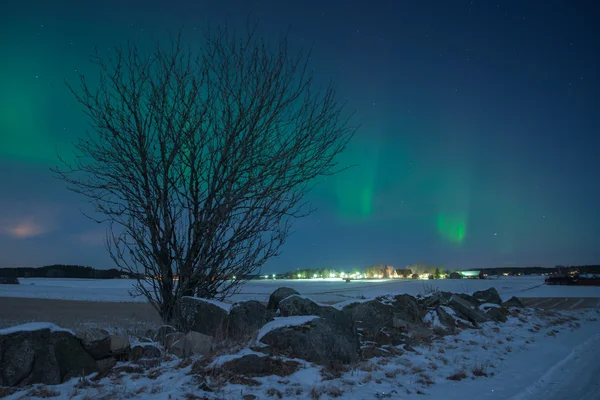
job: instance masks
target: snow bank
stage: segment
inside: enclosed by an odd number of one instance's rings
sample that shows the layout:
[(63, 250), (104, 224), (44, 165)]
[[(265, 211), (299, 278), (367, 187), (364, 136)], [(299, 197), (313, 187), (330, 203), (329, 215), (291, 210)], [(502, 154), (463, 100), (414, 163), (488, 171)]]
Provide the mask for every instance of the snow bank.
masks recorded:
[(373, 299), (368, 299), (364, 298), (366, 299), (353, 299), (340, 302), (333, 305), (334, 308), (338, 310), (342, 310), (346, 307), (353, 304), (367, 302)]
[(264, 353), (256, 352), (246, 348), (235, 354), (229, 354), (220, 356), (215, 359), (209, 365), (209, 367), (216, 367), (220, 366), (225, 363), (231, 361), (235, 359), (241, 358), (247, 355), (256, 355), (262, 357), (266, 356)]
[(315, 319), (320, 318), (317, 316), (294, 316), (292, 317), (280, 317), (276, 318), (272, 321), (263, 326), (258, 333), (256, 341), (259, 341), (267, 334), (272, 331), (279, 328), (294, 326), (298, 326), (303, 325)]
[(495, 308), (501, 308), (501, 306), (493, 303), (482, 303), (484, 304), (480, 304), (479, 307), (484, 309)]
[(76, 336), (74, 332), (68, 329), (62, 328), (52, 323), (44, 322), (33, 322), (24, 324), (3, 329), (0, 329), (0, 335), (6, 335), (15, 333), (20, 332), (29, 332), (47, 329), (50, 329), (51, 332), (65, 332), (69, 333), (74, 336)]
[(210, 299), (199, 298), (197, 297), (186, 296), (185, 298), (189, 298), (194, 300), (196, 301), (208, 303), (216, 306), (219, 307), (229, 313), (233, 305), (226, 303)]

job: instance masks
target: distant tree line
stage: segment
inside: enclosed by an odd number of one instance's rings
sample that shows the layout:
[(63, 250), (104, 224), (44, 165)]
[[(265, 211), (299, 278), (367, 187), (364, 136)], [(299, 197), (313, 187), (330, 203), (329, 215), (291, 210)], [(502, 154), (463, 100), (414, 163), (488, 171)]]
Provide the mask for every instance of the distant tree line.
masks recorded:
[(92, 279), (110, 279), (119, 278), (123, 275), (127, 275), (134, 278), (131, 274), (115, 269), (106, 269), (108, 270), (95, 269), (89, 266), (57, 264), (40, 267), (28, 267), (6, 268), (0, 268), (0, 277), (36, 278), (69, 278)]

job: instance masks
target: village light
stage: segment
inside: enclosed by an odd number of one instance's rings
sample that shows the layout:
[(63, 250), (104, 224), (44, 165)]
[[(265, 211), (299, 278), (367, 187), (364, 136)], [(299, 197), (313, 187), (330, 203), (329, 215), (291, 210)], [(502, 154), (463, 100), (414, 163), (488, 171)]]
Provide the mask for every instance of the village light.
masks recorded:
[(335, 278), (335, 273), (330, 273), (330, 278)]

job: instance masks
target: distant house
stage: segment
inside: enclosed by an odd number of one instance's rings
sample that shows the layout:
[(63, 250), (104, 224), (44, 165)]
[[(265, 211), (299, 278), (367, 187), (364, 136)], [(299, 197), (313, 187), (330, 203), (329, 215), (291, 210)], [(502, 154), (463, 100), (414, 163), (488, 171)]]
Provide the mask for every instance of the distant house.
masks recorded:
[(122, 274), (120, 277), (122, 279), (130, 279), (129, 275)]
[(17, 277), (0, 277), (0, 284), (18, 284), (20, 283)]
[(457, 272), (452, 272), (451, 274), (450, 272), (449, 279), (462, 279), (462, 275)]

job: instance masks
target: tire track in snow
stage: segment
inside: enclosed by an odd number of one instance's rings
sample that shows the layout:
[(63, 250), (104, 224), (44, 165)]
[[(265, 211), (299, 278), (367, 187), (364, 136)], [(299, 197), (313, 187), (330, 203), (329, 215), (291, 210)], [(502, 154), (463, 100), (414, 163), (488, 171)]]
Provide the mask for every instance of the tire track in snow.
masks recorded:
[(596, 334), (572, 350), (565, 358), (554, 365), (541, 377), (534, 383), (518, 394), (508, 400), (566, 400), (600, 400), (600, 383), (597, 379), (600, 374), (600, 363), (597, 363), (597, 356), (600, 352), (600, 334)]

